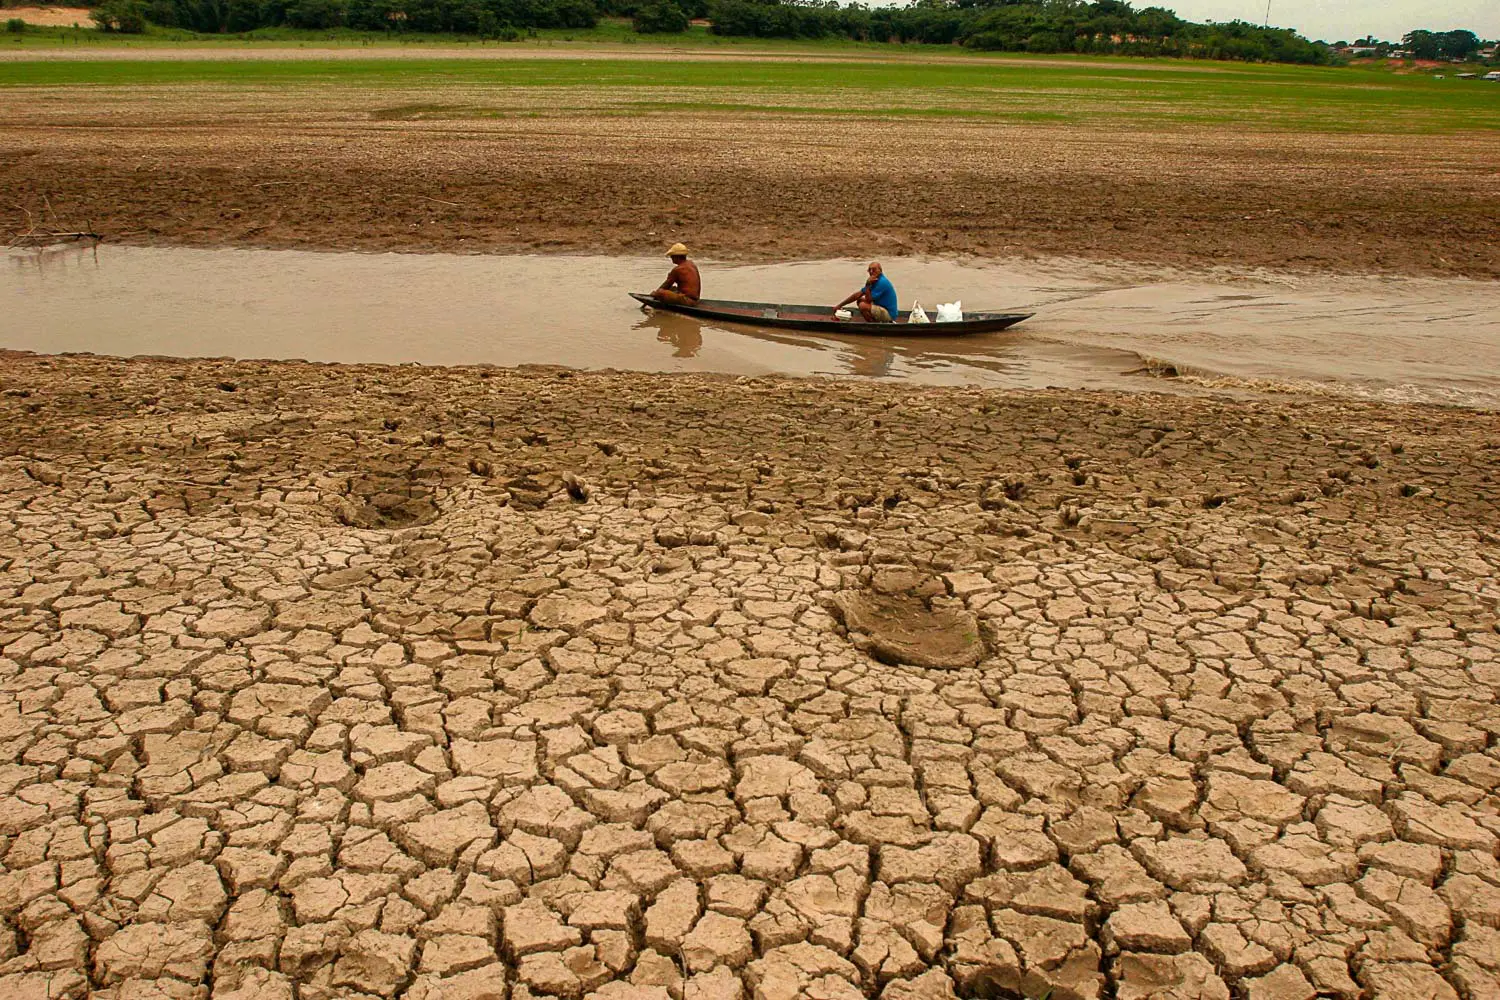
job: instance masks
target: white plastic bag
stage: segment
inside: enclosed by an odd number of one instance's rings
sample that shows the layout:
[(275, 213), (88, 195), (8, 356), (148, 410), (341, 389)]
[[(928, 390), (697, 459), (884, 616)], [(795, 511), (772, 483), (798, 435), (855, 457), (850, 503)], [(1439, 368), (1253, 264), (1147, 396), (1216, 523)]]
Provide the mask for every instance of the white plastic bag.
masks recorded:
[(835, 310), (833, 315), (836, 319), (846, 321), (852, 318), (852, 312), (846, 308), (840, 308)]
[(940, 323), (947, 322), (962, 322), (961, 300), (948, 304), (938, 304), (937, 309), (936, 322)]
[(931, 322), (927, 314), (920, 305), (920, 302), (914, 301), (907, 322), (911, 324), (925, 324)]

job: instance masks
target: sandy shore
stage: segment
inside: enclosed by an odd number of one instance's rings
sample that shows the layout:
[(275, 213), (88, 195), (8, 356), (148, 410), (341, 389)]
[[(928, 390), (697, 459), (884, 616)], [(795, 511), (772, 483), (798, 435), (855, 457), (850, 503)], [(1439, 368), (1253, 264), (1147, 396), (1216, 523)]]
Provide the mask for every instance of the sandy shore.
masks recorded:
[(692, 1000), (1040, 995), (1080, 998), (1482, 997), (1500, 988), (1500, 636), (1497, 632), (1497, 414), (1323, 402), (937, 390), (817, 381), (8, 356), (0, 385), (0, 995), (221, 997), (366, 996)]
[[(16, 19), (32, 25), (94, 28), (90, 9), (85, 7), (7, 7), (1, 12), (6, 20)], [(7, 51), (4, 57), (15, 58), (19, 53)]]

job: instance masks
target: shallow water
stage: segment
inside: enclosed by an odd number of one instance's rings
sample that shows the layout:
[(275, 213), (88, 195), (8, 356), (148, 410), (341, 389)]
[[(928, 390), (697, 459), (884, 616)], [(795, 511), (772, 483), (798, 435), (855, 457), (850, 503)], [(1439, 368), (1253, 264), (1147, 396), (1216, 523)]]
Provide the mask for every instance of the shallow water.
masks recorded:
[[(8, 252), (0, 288), (0, 346), (33, 351), (441, 364), (557, 364), (588, 368), (873, 377), (933, 384), (1159, 389), (1181, 384), (1307, 389), (1383, 398), (1500, 406), (1500, 284), (1418, 279), (1213, 275), (1060, 260), (995, 263), (903, 258), (886, 262), (904, 304), (962, 298), (967, 308), (1034, 311), (1037, 315), (1011, 331), (958, 338), (826, 336), (705, 322), (665, 313), (644, 314), (624, 293), (656, 286), (669, 264), (653, 258), (416, 255), (123, 247)], [(856, 288), (864, 275), (860, 260), (769, 265), (702, 264), (710, 297), (831, 303)], [(1142, 359), (1176, 367), (1190, 378), (1173, 383), (1141, 375)]]

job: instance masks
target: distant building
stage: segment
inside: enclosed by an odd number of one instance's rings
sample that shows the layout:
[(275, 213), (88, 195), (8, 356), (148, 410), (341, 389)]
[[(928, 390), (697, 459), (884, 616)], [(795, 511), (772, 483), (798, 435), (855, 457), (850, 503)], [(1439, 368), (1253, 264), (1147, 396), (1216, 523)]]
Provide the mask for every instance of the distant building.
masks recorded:
[(1500, 71), (1492, 71), (1485, 74), (1483, 78), (1484, 80), (1493, 81), (1500, 81)]

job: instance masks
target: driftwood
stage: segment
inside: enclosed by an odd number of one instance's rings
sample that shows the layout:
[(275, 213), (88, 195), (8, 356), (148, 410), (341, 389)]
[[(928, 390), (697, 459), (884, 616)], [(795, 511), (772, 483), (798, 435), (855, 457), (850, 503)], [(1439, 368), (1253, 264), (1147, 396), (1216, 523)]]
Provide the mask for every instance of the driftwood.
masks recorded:
[(30, 246), (42, 246), (54, 243), (82, 240), (103, 240), (101, 235), (91, 232), (75, 232), (41, 231), (32, 230), (15, 236), (8, 241), (7, 246), (16, 248)]
[(103, 237), (92, 230), (91, 223), (82, 229), (72, 228), (57, 228), (61, 225), (48, 197), (44, 194), (43, 199), (53, 223), (53, 228), (41, 226), (34, 220), (30, 211), (22, 208), (27, 220), (26, 229), (12, 236), (5, 245), (9, 248), (44, 246), (56, 243), (71, 242), (86, 240), (101, 241)]

